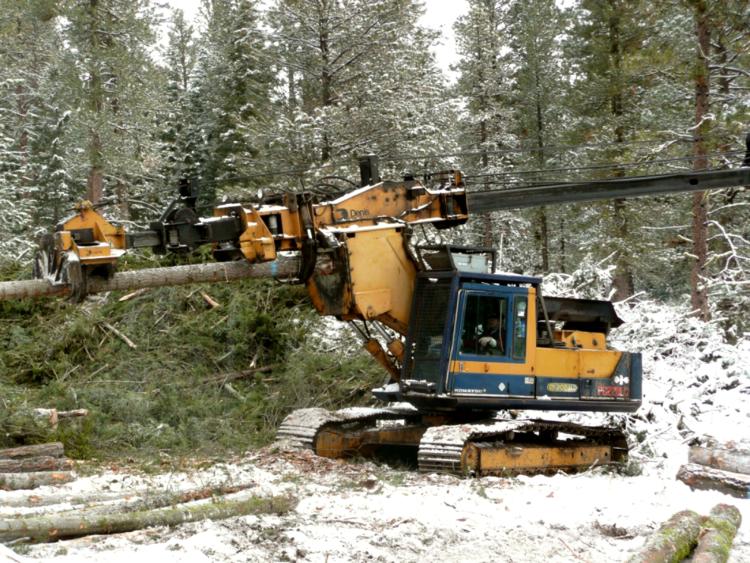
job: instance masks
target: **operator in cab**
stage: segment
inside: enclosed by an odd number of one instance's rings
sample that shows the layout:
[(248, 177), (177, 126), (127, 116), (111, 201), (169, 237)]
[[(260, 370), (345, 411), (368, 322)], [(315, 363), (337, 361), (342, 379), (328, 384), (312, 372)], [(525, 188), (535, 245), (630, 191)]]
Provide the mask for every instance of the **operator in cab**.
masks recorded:
[(499, 319), (497, 315), (492, 315), (487, 318), (485, 328), (478, 340), (478, 342), (481, 353), (486, 354), (491, 354), (495, 355), (499, 354), (503, 354), (503, 344), (501, 332), (501, 327)]

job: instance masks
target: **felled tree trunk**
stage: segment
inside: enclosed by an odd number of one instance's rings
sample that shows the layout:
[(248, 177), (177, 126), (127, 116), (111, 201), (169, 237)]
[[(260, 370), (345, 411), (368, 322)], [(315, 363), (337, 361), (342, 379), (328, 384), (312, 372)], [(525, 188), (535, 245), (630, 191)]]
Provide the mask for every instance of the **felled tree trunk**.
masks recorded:
[[(75, 478), (71, 472), (64, 471), (60, 472), (50, 471), (44, 471), (40, 472), (12, 473), (0, 473), (0, 490), (18, 490), (33, 489), (42, 486), (63, 484), (71, 481)], [(4, 505), (8, 504), (4, 501)], [(30, 506), (26, 504), (23, 506)]]
[(750, 451), (743, 449), (736, 449), (724, 447), (716, 444), (710, 444), (706, 446), (694, 446), (690, 448), (689, 455), (689, 462), (712, 467), (718, 469), (737, 473), (750, 474)]
[(115, 499), (121, 501), (117, 504), (113, 504), (111, 500), (104, 505), (98, 504), (88, 505), (76, 514), (83, 517), (84, 513), (88, 519), (98, 514), (105, 517), (114, 511), (122, 513), (160, 509), (166, 507), (179, 505), (195, 501), (237, 493), (253, 487), (255, 483), (242, 483), (234, 485), (227, 485), (219, 487), (206, 487), (178, 492), (161, 492), (147, 491), (139, 496), (124, 496), (120, 499)]
[(647, 539), (646, 543), (639, 553), (629, 559), (629, 563), (678, 563), (688, 556), (696, 544), (700, 533), (703, 517), (692, 511), (682, 511), (675, 514), (668, 520), (651, 536)]
[(695, 464), (686, 464), (681, 467), (676, 477), (694, 489), (709, 490), (716, 490), (733, 496), (739, 498), (747, 498), (750, 491), (750, 476), (711, 468)]
[(21, 459), (0, 459), (0, 473), (14, 473), (29, 472), (69, 470), (73, 468), (73, 462), (69, 459), (45, 456)]
[(692, 557), (692, 563), (724, 563), (728, 560), (733, 540), (741, 523), (741, 513), (735, 506), (724, 504), (714, 506), (704, 524), (704, 530)]
[[(272, 262), (253, 264), (243, 261), (188, 265), (119, 272), (109, 279), (94, 277), (90, 278), (88, 284), (88, 293), (96, 293), (117, 290), (131, 290), (145, 288), (191, 284), (196, 283), (230, 281), (248, 278), (292, 277), (298, 273), (300, 261), (296, 256), (281, 256)], [(0, 282), (0, 300), (8, 300), (68, 294), (69, 287), (50, 285), (47, 281), (38, 279), (7, 282)]]
[(30, 507), (49, 506), (63, 503), (67, 505), (91, 507), (96, 510), (97, 505), (105, 503), (110, 512), (117, 509), (113, 504), (120, 502), (130, 510), (153, 509), (175, 504), (204, 499), (212, 496), (225, 495), (246, 490), (254, 486), (254, 481), (219, 484), (182, 491), (169, 491), (157, 489), (140, 489), (125, 491), (111, 491), (97, 492), (75, 496), (68, 492), (58, 492), (42, 495), (33, 494), (22, 498), (3, 499), (3, 505), (7, 507)]
[(51, 442), (53, 443), (40, 444), (27, 446), (23, 446), (12, 448), (0, 449), (0, 460), (9, 459), (19, 459), (36, 457), (40, 456), (53, 457), (63, 457), (64, 453), (64, 447), (62, 443), (58, 442)]
[(153, 526), (169, 526), (207, 519), (222, 519), (254, 513), (283, 513), (290, 509), (289, 499), (277, 497), (266, 498), (252, 497), (239, 500), (224, 500), (220, 502), (183, 505), (167, 508), (121, 513), (82, 515), (67, 513), (60, 515), (5, 519), (0, 520), (0, 541), (5, 542), (25, 538), (39, 542), (84, 536), (94, 534), (105, 534), (126, 532)]

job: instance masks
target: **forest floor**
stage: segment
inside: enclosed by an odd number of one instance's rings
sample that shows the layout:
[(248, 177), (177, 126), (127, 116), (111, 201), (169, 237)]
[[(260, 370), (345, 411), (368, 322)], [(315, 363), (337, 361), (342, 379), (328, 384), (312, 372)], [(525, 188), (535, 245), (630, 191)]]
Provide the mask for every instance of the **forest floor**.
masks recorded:
[[(252, 480), (254, 489), (236, 495), (286, 495), (297, 505), (284, 515), (255, 515), (186, 524), (172, 528), (160, 527), (122, 534), (93, 536), (55, 543), (16, 547), (19, 561), (91, 562), (128, 563), (135, 561), (181, 562), (274, 561), (346, 562), (351, 561), (505, 561), (509, 562), (624, 561), (642, 546), (646, 537), (674, 512), (689, 508), (705, 515), (716, 503), (727, 502), (739, 507), (746, 523), (750, 515), (750, 502), (707, 491), (693, 491), (674, 478), (682, 456), (669, 457), (644, 465), (641, 476), (625, 476), (596, 468), (576, 475), (464, 478), (415, 472), (364, 461), (344, 462), (317, 458), (306, 452), (288, 452), (269, 447), (228, 463), (197, 470), (142, 476), (123, 469), (108, 470), (61, 487), (75, 494), (169, 486), (175, 491), (202, 485)], [(731, 561), (750, 561), (750, 533), (744, 524), (734, 542)], [(0, 493), (8, 498), (28, 493)], [(25, 511), (50, 511), (53, 507)]]
[[(718, 502), (738, 506), (744, 521), (734, 542), (731, 561), (750, 561), (750, 500), (736, 499), (714, 491), (693, 491), (675, 478), (679, 466), (687, 461), (689, 445), (708, 439), (750, 443), (750, 340), (746, 335), (735, 344), (727, 344), (715, 326), (704, 324), (675, 309), (646, 302), (626, 312), (628, 324), (618, 330), (613, 342), (619, 348), (643, 352), (644, 392), (643, 406), (633, 415), (561, 414), (560, 418), (589, 424), (618, 423), (629, 436), (631, 462), (617, 471), (598, 467), (576, 475), (463, 478), (432, 474), (361, 460), (344, 462), (324, 459), (272, 445), (219, 461), (208, 461), (199, 454), (175, 463), (166, 457), (163, 471), (147, 472), (137, 463), (80, 461), (78, 480), (58, 487), (35, 489), (34, 496), (68, 493), (72, 496), (143, 489), (179, 491), (252, 481), (253, 487), (234, 496), (286, 496), (290, 508), (280, 515), (260, 514), (124, 533), (34, 545), (16, 544), (12, 556), (0, 545), (0, 561), (53, 561), (57, 563), (154, 561), (171, 562), (279, 561), (340, 562), (349, 561), (505, 561), (509, 562), (626, 561), (658, 526), (678, 510), (691, 509), (706, 515)], [(0, 519), (79, 508), (66, 503), (36, 508), (14, 506), (30, 492), (0, 492)], [(227, 423), (243, 428), (226, 413)]]

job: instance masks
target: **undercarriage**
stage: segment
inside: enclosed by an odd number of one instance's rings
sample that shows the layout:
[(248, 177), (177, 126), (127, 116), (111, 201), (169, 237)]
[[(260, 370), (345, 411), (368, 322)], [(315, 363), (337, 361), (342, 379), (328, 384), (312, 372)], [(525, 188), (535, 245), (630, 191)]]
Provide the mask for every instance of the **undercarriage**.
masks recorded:
[(400, 455), (403, 460), (415, 459), (419, 471), (468, 475), (506, 475), (584, 470), (594, 466), (626, 461), (627, 444), (624, 434), (617, 428), (587, 426), (561, 421), (507, 419), (489, 418), (487, 413), (462, 413), (429, 415), (407, 406), (387, 408), (350, 408), (332, 412), (316, 408), (297, 410), (290, 414), (280, 426), (277, 437), (291, 441), (298, 447), (313, 450), (317, 455), (330, 458), (375, 457)]

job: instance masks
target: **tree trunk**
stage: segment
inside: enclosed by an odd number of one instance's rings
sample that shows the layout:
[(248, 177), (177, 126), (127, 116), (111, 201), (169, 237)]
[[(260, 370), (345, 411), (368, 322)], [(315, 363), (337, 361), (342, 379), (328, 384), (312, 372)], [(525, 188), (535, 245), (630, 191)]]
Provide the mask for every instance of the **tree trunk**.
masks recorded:
[[(89, 76), (89, 107), (94, 120), (89, 129), (89, 140), (88, 147), (89, 169), (87, 180), (87, 187), (86, 198), (96, 205), (103, 197), (103, 152), (99, 121), (104, 108), (104, 95), (101, 72), (95, 60), (88, 66)], [(98, 10), (99, 0), (89, 0), (88, 11), (90, 30), (89, 40), (92, 52), (97, 52), (100, 46), (99, 29), (100, 15)]]
[(623, 250), (628, 244), (628, 237), (629, 233), (626, 203), (625, 199), (615, 199), (613, 202), (615, 227), (619, 245), (621, 249), (617, 256), (617, 261), (615, 274), (613, 280), (614, 293), (613, 298), (614, 301), (622, 301), (627, 299), (634, 294), (634, 284), (633, 275), (629, 258), (630, 253)]
[(42, 456), (51, 457), (63, 457), (64, 453), (64, 447), (62, 443), (58, 442), (51, 443), (17, 447), (13, 448), (0, 449), (0, 460), (9, 459), (19, 459)]
[[(537, 152), (536, 157), (538, 170), (544, 170), (546, 163), (546, 158), (544, 150), (545, 145), (544, 141), (545, 137), (545, 123), (543, 117), (543, 110), (540, 98), (540, 79), (537, 72), (535, 75), (535, 92), (536, 90), (535, 103), (536, 137)], [(543, 273), (549, 273), (550, 262), (549, 225), (545, 207), (540, 207), (537, 214), (539, 222), (539, 238), (541, 262), (541, 268)]]
[[(10, 473), (0, 473), (0, 490), (16, 490), (33, 489), (42, 486), (57, 485), (66, 483), (71, 481), (75, 478), (72, 473), (67, 471), (62, 472), (50, 471), (42, 471), (40, 472)], [(31, 506), (26, 501), (23, 505), (25, 507)], [(3, 506), (8, 506), (8, 504), (4, 499)], [(69, 493), (66, 493), (66, 497), (69, 497)]]
[[(328, 2), (325, 0), (320, 4), (319, 11), (319, 46), (321, 57), (321, 107), (326, 108), (332, 105), (332, 78), (330, 64), (329, 41), (329, 23)], [(323, 125), (321, 156), (321, 162), (325, 163), (331, 158), (331, 146), (327, 126), (328, 117), (326, 115)]]
[(750, 475), (750, 452), (741, 450), (729, 449), (719, 446), (712, 447), (694, 446), (689, 449), (689, 462), (715, 468), (721, 470)]
[[(130, 494), (101, 503), (84, 502), (84, 507), (57, 513), (59, 515), (72, 514), (90, 519), (96, 516), (104, 517), (113, 513), (127, 513), (159, 509), (207, 499), (214, 497), (217, 502), (225, 495), (239, 493), (255, 486), (255, 482), (248, 482), (234, 485), (227, 485), (219, 487), (204, 487), (197, 489), (192, 489), (180, 492), (143, 491), (140, 497)], [(120, 501), (117, 505), (112, 503)]]
[[(271, 262), (252, 264), (243, 261), (188, 265), (119, 272), (109, 279), (95, 277), (90, 279), (88, 285), (88, 293), (99, 293), (110, 291), (202, 283), (213, 283), (250, 278), (282, 278), (295, 276), (299, 270), (299, 258), (282, 256)], [(24, 281), (0, 282), (0, 301), (5, 300), (58, 295), (66, 295), (70, 289), (66, 286), (54, 286), (43, 280), (22, 280)]]
[(267, 513), (282, 514), (291, 509), (290, 500), (284, 497), (273, 497), (267, 498), (251, 497), (237, 500), (224, 500), (220, 502), (183, 505), (168, 508), (122, 513), (96, 514), (88, 516), (68, 513), (57, 515), (4, 519), (0, 520), (0, 541), (6, 542), (22, 538), (29, 538), (33, 541), (55, 541), (60, 539), (79, 537), (94, 534), (106, 534), (127, 532), (154, 526), (172, 526), (207, 519), (224, 519), (241, 515)]
[(539, 246), (541, 261), (541, 270), (544, 274), (549, 272), (549, 233), (547, 216), (545, 207), (541, 206), (537, 211), (536, 215), (538, 223), (537, 235), (537, 239)]
[[(99, 504), (108, 504), (120, 501), (124, 502), (142, 499), (147, 503), (156, 502), (157, 504), (148, 504), (148, 508), (203, 499), (212, 496), (230, 494), (251, 488), (256, 484), (251, 481), (234, 483), (219, 483), (182, 491), (172, 491), (152, 488), (132, 489), (125, 491), (109, 491), (95, 492), (75, 496), (68, 492), (55, 492), (43, 495), (32, 494), (25, 497), (4, 499), (3, 506), (8, 507), (29, 507), (50, 506), (58, 504), (64, 504), (74, 506), (91, 506)], [(162, 502), (158, 499), (170, 499)]]
[[(492, 215), (491, 213), (487, 213), (482, 216), (483, 231), (482, 236), (482, 246), (489, 248), (495, 248), (495, 227)], [(488, 169), (489, 161), (488, 155), (486, 149), (486, 143), (488, 139), (487, 124), (485, 120), (480, 121), (480, 145), (482, 148), (482, 157), (481, 159), (484, 172)], [(485, 181), (484, 189), (488, 192), (491, 189), (488, 181)]]
[(691, 559), (692, 563), (725, 563), (729, 558), (731, 546), (742, 520), (740, 511), (735, 506), (720, 504), (714, 507), (703, 525), (704, 529)]
[(16, 473), (29, 472), (69, 470), (73, 468), (73, 463), (70, 459), (46, 456), (38, 456), (38, 457), (22, 459), (0, 459), (0, 473)]
[[(697, 46), (697, 59), (694, 73), (695, 91), (695, 119), (694, 158), (693, 169), (703, 170), (708, 168), (706, 141), (710, 128), (708, 119), (710, 88), (709, 60), (710, 52), (710, 24), (705, 0), (694, 0)], [(710, 318), (708, 306), (708, 294), (705, 282), (707, 257), (708, 253), (707, 240), (708, 201), (706, 192), (695, 192), (692, 197), (692, 265), (690, 277), (691, 295), (691, 304), (694, 314), (707, 322)]]
[(750, 476), (739, 473), (729, 472), (689, 463), (682, 466), (679, 471), (676, 478), (685, 483), (694, 489), (707, 490), (716, 490), (735, 497), (746, 499), (750, 494)]
[(629, 559), (629, 563), (678, 563), (688, 556), (697, 542), (701, 529), (703, 517), (692, 511), (683, 511), (675, 514), (668, 520), (660, 526), (659, 530), (649, 537), (640, 552)]
[(558, 231), (559, 243), (559, 260), (558, 271), (562, 273), (566, 273), (566, 238), (565, 221), (564, 217), (560, 214), (559, 221)]
[[(623, 48), (621, 39), (620, 16), (622, 9), (617, 0), (610, 0), (610, 5), (612, 16), (609, 21), (609, 39), (610, 55), (614, 78), (614, 84), (610, 100), (612, 115), (615, 123), (614, 136), (615, 143), (620, 144), (625, 142), (625, 128), (623, 124), (624, 112), (624, 96), (625, 82), (623, 78), (622, 61), (622, 54)], [(616, 256), (616, 268), (613, 280), (614, 296), (614, 301), (622, 301), (634, 295), (634, 287), (632, 267), (630, 257), (632, 253), (628, 247), (629, 229), (627, 205), (625, 199), (616, 199), (612, 202), (613, 208), (614, 228), (619, 250)], [(622, 168), (617, 168), (614, 173), (614, 177), (622, 177), (626, 174)], [(617, 150), (618, 158), (622, 158), (622, 150)]]

